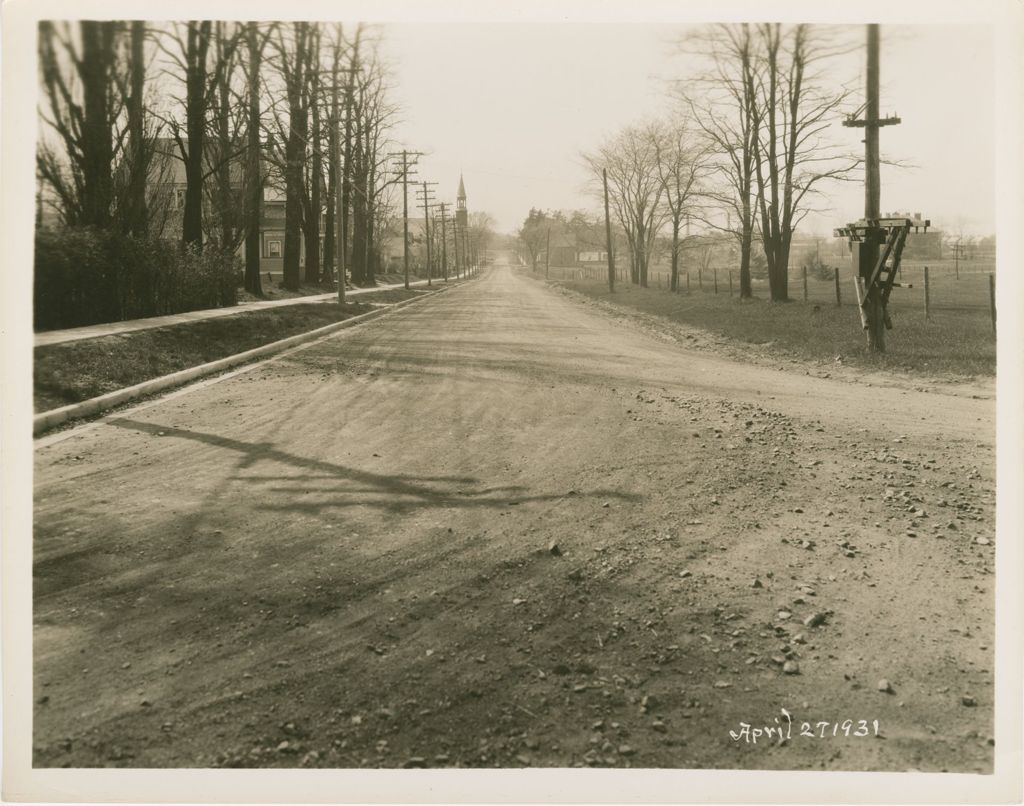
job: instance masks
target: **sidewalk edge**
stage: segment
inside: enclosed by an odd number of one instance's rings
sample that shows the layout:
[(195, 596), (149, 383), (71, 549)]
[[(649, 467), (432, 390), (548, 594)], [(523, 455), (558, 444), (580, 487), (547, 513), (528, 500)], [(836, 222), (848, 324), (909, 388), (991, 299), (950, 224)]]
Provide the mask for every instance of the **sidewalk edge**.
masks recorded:
[(380, 317), (399, 309), (424, 300), (446, 290), (456, 287), (461, 284), (441, 287), (425, 296), (402, 301), (385, 308), (379, 309), (239, 353), (152, 379), (93, 398), (33, 415), (33, 435), (36, 436), (68, 421), (94, 415), (124, 403), (205, 377), (255, 359), (275, 354), (346, 328), (352, 327)]

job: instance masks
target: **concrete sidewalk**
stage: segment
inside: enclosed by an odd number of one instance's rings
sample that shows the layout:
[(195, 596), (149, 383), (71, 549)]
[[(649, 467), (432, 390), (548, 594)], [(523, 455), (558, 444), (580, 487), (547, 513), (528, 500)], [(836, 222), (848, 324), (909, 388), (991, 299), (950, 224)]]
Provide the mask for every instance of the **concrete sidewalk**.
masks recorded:
[[(68, 329), (42, 332), (34, 335), (34, 346), (39, 347), (68, 342), (198, 321), (265, 309), (293, 305), (332, 301), (337, 299), (337, 293), (333, 291), (322, 294), (283, 299), (245, 302), (235, 306), (192, 311), (176, 314), (92, 325)], [(346, 299), (372, 293), (404, 288), (404, 282), (373, 287), (346, 290)], [(410, 282), (410, 287), (427, 286), (427, 280)], [(435, 279), (433, 284), (443, 286), (444, 280)]]

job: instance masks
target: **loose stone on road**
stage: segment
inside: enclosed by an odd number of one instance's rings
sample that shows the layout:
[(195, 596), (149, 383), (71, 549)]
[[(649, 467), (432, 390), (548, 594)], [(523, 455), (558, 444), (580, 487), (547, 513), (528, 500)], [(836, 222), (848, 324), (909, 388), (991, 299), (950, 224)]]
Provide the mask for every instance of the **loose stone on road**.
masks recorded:
[[(740, 362), (667, 340), (501, 265), (474, 282), (256, 369), (37, 443), (35, 474), (34, 605), (35, 764), (44, 766), (260, 767), (593, 766), (991, 771), (994, 553), (993, 408), (989, 400), (812, 377)], [(785, 708), (794, 722), (790, 741), (752, 743), (731, 737), (742, 725), (774, 726)], [(901, 442), (882, 444), (864, 432), (866, 413), (884, 413)], [(831, 724), (877, 720), (882, 738), (833, 735)], [(829, 723), (827, 738), (799, 738), (801, 722)]]

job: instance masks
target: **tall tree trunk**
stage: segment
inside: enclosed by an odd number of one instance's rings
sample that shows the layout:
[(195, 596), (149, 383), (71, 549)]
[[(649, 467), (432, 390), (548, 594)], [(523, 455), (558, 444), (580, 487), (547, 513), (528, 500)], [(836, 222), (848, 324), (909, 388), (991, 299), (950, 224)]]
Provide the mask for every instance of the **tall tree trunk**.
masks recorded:
[(352, 202), (351, 182), (352, 139), (351, 108), (352, 76), (350, 72), (346, 85), (345, 126), (344, 139), (341, 145), (343, 151), (342, 158), (340, 183), (341, 201), (341, 225), (340, 229), (341, 239), (337, 247), (339, 251), (339, 283), (346, 283), (345, 271), (351, 267), (349, 244), (350, 215)]
[(308, 23), (298, 21), (294, 24), (296, 43), (296, 51), (294, 55), (294, 68), (288, 82), (287, 92), (289, 105), (289, 130), (286, 144), (285, 193), (285, 237), (283, 261), (283, 285), (290, 290), (298, 290), (300, 286), (300, 260), (302, 248), (303, 189), (305, 152), (308, 130), (308, 112), (305, 89), (306, 81)]
[(148, 149), (145, 139), (143, 100), (145, 77), (145, 21), (136, 20), (131, 23), (130, 34), (131, 55), (130, 64), (130, 94), (127, 100), (128, 126), (129, 130), (128, 168), (129, 172), (128, 214), (125, 218), (126, 229), (137, 236), (144, 235), (147, 229), (146, 188), (148, 177)]
[(362, 174), (362, 165), (353, 166), (354, 170), (352, 194), (352, 231), (351, 258), (351, 278), (354, 285), (360, 286), (366, 283), (366, 233), (367, 215), (365, 195), (362, 188), (364, 181)]
[(678, 277), (679, 261), (680, 241), (679, 237), (680, 229), (680, 221), (678, 216), (673, 218), (672, 227), (671, 269), (670, 282), (670, 289), (673, 293), (678, 290)]
[(217, 104), (218, 108), (217, 129), (218, 142), (217, 147), (217, 193), (219, 211), (221, 248), (227, 249), (234, 242), (234, 202), (231, 185), (231, 163), (233, 148), (230, 133), (230, 71), (225, 61), (227, 57), (224, 51), (226, 39), (225, 23), (217, 21), (217, 57), (219, 68), (216, 78), (217, 84)]
[(319, 40), (314, 38), (311, 49), (309, 64), (311, 69), (310, 78), (309, 101), (312, 116), (311, 137), (310, 174), (307, 190), (308, 203), (305, 228), (306, 248), (305, 281), (309, 284), (317, 284), (320, 280), (320, 228), (322, 204), (321, 191), (323, 164), (321, 148), (321, 137), (319, 61)]
[(327, 172), (325, 237), (324, 242), (322, 282), (325, 287), (330, 287), (332, 283), (335, 253), (336, 201), (339, 190), (337, 172), (339, 143), (338, 138), (339, 107), (337, 83), (337, 72), (335, 71), (335, 80), (332, 90), (332, 102), (328, 136), (328, 161)]
[(187, 152), (185, 156), (186, 183), (182, 230), (183, 243), (202, 248), (203, 156), (205, 143), (206, 109), (207, 58), (212, 24), (208, 21), (189, 21), (187, 27), (186, 64), (187, 68), (186, 85), (186, 112)]
[(258, 296), (263, 297), (260, 273), (260, 261), (262, 249), (260, 227), (263, 185), (260, 152), (260, 123), (261, 113), (259, 76), (262, 62), (262, 48), (258, 23), (249, 21), (246, 29), (249, 62), (246, 179), (244, 184), (246, 196), (245, 209), (245, 271), (244, 286), (247, 291)]
[(82, 21), (81, 25), (82, 55), (79, 70), (82, 81), (84, 116), (82, 138), (83, 161), (82, 210), (82, 224), (105, 227), (110, 224), (113, 195), (112, 171), (113, 151), (113, 137), (109, 117), (110, 69), (114, 56), (114, 44), (117, 24), (113, 22)]
[(743, 203), (741, 213), (740, 263), (739, 272), (740, 298), (745, 300), (753, 297), (750, 269), (751, 265), (752, 243), (753, 238), (752, 215), (748, 192)]
[(739, 269), (740, 289), (740, 297), (747, 299), (752, 298), (752, 287), (750, 269), (751, 264), (752, 240), (749, 232), (746, 232), (741, 239), (740, 246), (740, 265)]
[(375, 226), (374, 222), (375, 214), (374, 206), (370, 203), (367, 203), (366, 221), (365, 262), (365, 283), (371, 286), (376, 284), (375, 258), (376, 254), (375, 243)]

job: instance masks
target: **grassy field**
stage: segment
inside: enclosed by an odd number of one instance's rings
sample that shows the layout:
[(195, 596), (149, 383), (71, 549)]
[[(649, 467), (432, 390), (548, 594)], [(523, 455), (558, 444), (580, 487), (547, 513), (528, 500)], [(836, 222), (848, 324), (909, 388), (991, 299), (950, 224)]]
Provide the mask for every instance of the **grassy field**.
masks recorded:
[(393, 303), (424, 293), (399, 289), (363, 296), (359, 302), (341, 306), (331, 303), (308, 303), (237, 314), (231, 316), (35, 348), (34, 353), (34, 403), (37, 412), (46, 411), (231, 355), (374, 310), (372, 303)]
[[(853, 296), (853, 287), (842, 288), (843, 306), (835, 306), (834, 284), (817, 281), (820, 298), (809, 296), (811, 302), (770, 303), (765, 289), (755, 288), (755, 299), (743, 301), (729, 294), (728, 283), (719, 278), (719, 294), (705, 278), (703, 292), (692, 276), (690, 293), (674, 293), (656, 287), (645, 289), (619, 282), (613, 295), (609, 294), (606, 281), (566, 269), (566, 279), (561, 279), (562, 270), (551, 269), (551, 281), (600, 300), (654, 314), (722, 336), (741, 344), (764, 345), (775, 354), (829, 364), (841, 355), (844, 364), (937, 377), (965, 378), (991, 376), (995, 374), (996, 342), (987, 308), (933, 310), (931, 320), (925, 318), (923, 306), (909, 305), (896, 289), (889, 308), (895, 328), (888, 332), (888, 352), (881, 355), (869, 354)], [(828, 286), (827, 295), (820, 286)]]

